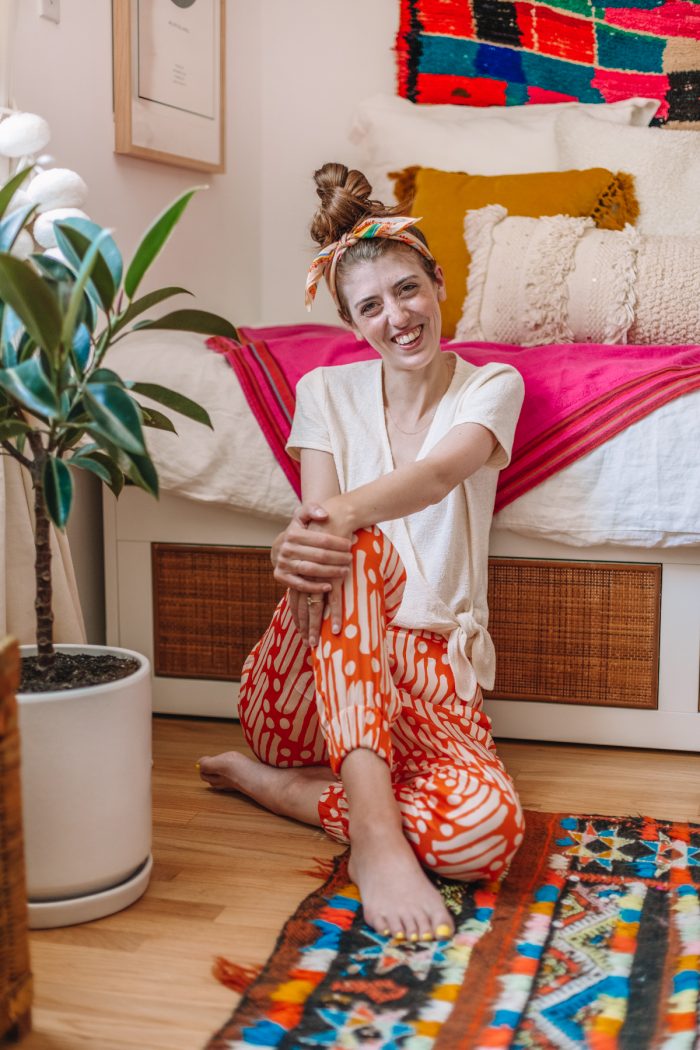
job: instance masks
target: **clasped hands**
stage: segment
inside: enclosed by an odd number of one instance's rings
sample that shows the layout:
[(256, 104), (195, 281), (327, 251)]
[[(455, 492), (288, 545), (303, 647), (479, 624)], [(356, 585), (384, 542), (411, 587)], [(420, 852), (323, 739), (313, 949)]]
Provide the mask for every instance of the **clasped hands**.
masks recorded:
[(278, 535), (272, 545), (271, 554), (275, 580), (289, 588), (290, 610), (295, 623), (306, 643), (313, 646), (318, 642), (322, 617), (328, 603), (333, 633), (339, 633), (342, 626), (342, 584), (351, 567), (352, 530), (342, 525), (335, 515), (319, 504), (306, 501), (298, 508), (287, 527)]

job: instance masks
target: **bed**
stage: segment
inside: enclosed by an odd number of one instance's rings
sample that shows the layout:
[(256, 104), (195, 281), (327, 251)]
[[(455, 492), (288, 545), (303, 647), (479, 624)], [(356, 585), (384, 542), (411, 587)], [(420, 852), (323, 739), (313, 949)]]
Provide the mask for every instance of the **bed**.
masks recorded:
[[(562, 359), (574, 364), (591, 343), (607, 349), (685, 344), (700, 376), (700, 208), (700, 145), (697, 85), (700, 27), (689, 15), (677, 20), (664, 0), (650, 14), (632, 6), (583, 4), (574, 17), (558, 16), (553, 32), (550, 7), (536, 2), (517, 20), (510, 6), (400, 0), (397, 95), (377, 95), (358, 103), (350, 131), (349, 157), (368, 175), (377, 199), (406, 199), (446, 273), (448, 296), (443, 308), (443, 333), (448, 339), (535, 347), (560, 345)], [(682, 371), (669, 361), (674, 391), (588, 447), (584, 429), (577, 457), (560, 463), (495, 514), (490, 545), (489, 624), (498, 656), (496, 684), (485, 702), (500, 737), (698, 750), (700, 741), (700, 389), (683, 385)], [(296, 505), (293, 479), (240, 371), (229, 356), (209, 352), (197, 337), (180, 336), (165, 343), (141, 342), (121, 345), (111, 361), (123, 374), (176, 386), (209, 407), (216, 430), (204, 436), (183, 420), (180, 438), (153, 432), (151, 443), (164, 490), (158, 505), (131, 488), (118, 501), (104, 498), (109, 640), (146, 651), (154, 661), (157, 711), (231, 717), (241, 664), (280, 595), (270, 577), (269, 544)]]
[[(700, 458), (696, 455), (700, 397), (697, 390), (670, 401), (505, 507), (494, 518), (490, 551), (490, 625), (500, 658), (496, 684), (486, 703), (500, 737), (685, 749), (700, 747), (699, 681), (700, 625)], [(234, 372), (222, 355), (211, 352), (199, 336), (144, 334), (112, 351), (112, 366), (132, 378), (167, 381), (207, 406), (215, 426), (212, 432), (182, 419), (178, 437), (154, 430), (149, 443), (160, 473), (163, 492), (159, 503), (130, 487), (116, 501), (107, 493), (104, 504), (108, 642), (144, 651), (153, 660), (155, 711), (215, 717), (233, 717), (240, 664), (268, 620), (279, 594), (270, 573), (269, 545), (297, 504), (296, 495), (262, 434)]]

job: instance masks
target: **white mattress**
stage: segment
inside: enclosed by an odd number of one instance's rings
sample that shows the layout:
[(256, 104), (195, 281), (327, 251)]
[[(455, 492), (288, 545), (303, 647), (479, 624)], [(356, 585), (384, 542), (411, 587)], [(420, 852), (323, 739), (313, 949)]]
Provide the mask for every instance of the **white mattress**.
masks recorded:
[[(669, 547), (700, 544), (700, 390), (670, 402), (510, 504), (494, 517), (494, 527), (575, 546), (612, 544), (648, 547)], [(176, 389), (204, 405), (212, 417), (214, 432), (171, 413), (180, 436), (149, 429), (148, 443), (159, 473), (163, 490), (205, 502), (219, 503), (270, 518), (289, 518), (298, 501), (251, 412), (231, 367), (224, 358), (206, 349), (199, 335), (142, 332), (111, 349), (106, 363), (126, 379), (157, 382)]]

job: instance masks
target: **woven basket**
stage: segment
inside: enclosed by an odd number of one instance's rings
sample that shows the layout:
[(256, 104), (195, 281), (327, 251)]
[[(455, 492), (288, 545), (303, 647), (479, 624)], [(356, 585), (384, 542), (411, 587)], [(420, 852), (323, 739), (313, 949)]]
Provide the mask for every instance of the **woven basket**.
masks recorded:
[(19, 653), (17, 643), (12, 639), (4, 639), (0, 644), (0, 1021), (0, 1038), (16, 1039), (27, 1033), (31, 1026), (32, 979), (30, 970), (27, 925), (27, 908), (22, 823), (19, 759), (19, 737), (15, 693), (19, 683)]

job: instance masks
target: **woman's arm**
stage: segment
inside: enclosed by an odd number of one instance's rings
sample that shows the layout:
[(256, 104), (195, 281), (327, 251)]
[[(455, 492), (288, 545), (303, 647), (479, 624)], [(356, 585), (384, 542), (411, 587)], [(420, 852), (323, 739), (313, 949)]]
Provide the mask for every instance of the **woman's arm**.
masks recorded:
[(454, 426), (426, 457), (413, 463), (403, 465), (375, 480), (344, 494), (324, 499), (323, 504), (329, 515), (326, 522), (309, 526), (314, 531), (327, 531), (339, 535), (348, 535), (358, 528), (407, 516), (439, 502), (454, 488), (478, 470), (488, 461), (496, 446), (497, 440), (491, 431), (478, 423), (463, 423)]
[(322, 524), (328, 520), (328, 513), (320, 504), (340, 493), (334, 461), (331, 454), (313, 449), (301, 449), (302, 504), (286, 528), (276, 537), (271, 550), (275, 578), (289, 588), (289, 598), (292, 615), (305, 640), (314, 645), (317, 639), (325, 601), (316, 601), (328, 594), (333, 625), (339, 631), (341, 622), (341, 582), (351, 562), (351, 538), (334, 534), (330, 531), (316, 531), (308, 527), (313, 523)]

